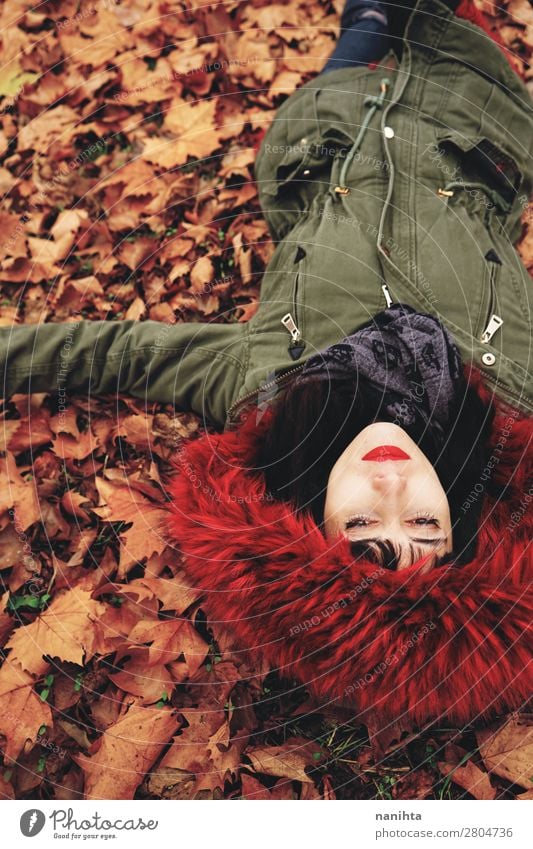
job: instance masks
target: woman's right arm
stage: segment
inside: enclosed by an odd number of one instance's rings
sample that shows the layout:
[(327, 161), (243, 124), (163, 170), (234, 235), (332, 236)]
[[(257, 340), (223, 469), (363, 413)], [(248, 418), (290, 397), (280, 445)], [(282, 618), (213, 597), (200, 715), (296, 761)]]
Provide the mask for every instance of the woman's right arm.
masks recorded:
[(47, 392), (64, 398), (70, 394), (87, 393), (94, 395), (120, 392), (150, 402), (173, 403), (180, 409), (191, 411), (223, 425), (227, 408), (231, 405), (241, 381), (242, 363), (243, 324), (198, 323), (194, 322), (170, 324), (150, 320), (141, 322), (132, 320), (116, 322), (82, 320), (78, 322), (0, 327), (0, 354), (1, 398), (17, 393)]

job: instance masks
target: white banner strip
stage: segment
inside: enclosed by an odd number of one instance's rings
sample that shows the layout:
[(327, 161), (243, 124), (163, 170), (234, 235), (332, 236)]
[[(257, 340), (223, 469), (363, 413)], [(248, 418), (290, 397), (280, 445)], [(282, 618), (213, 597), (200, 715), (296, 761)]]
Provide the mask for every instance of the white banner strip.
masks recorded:
[(411, 802), (339, 801), (334, 808), (319, 801), (294, 802), (284, 801), (248, 801), (240, 800), (212, 803), (209, 812), (196, 801), (106, 801), (43, 802), (7, 801), (2, 806), (2, 845), (8, 848), (32, 845), (36, 849), (61, 845), (68, 841), (80, 844), (121, 846), (125, 849), (155, 846), (219, 847), (237, 849), (284, 849), (288, 847), (328, 847), (336, 845), (350, 849), (366, 849), (371, 846), (419, 849), (443, 847), (473, 849), (484, 846), (529, 849), (532, 845), (532, 801), (415, 801)]

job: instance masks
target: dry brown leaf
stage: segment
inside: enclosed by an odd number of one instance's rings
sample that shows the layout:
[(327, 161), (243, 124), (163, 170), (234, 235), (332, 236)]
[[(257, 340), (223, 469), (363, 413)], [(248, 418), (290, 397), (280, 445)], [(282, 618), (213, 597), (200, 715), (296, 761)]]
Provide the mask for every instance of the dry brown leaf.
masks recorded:
[(292, 737), (284, 744), (280, 746), (262, 746), (246, 750), (246, 756), (251, 760), (254, 770), (258, 773), (307, 782), (314, 782), (305, 769), (316, 767), (318, 759), (312, 756), (321, 754), (321, 749), (319, 745), (301, 737)]
[(201, 292), (206, 290), (213, 279), (215, 272), (213, 264), (210, 258), (206, 256), (203, 256), (195, 263), (190, 272), (191, 288), (192, 292)]
[(227, 771), (236, 772), (240, 763), (240, 756), (245, 738), (235, 743), (231, 743), (228, 723), (223, 710), (201, 710), (188, 709), (181, 712), (189, 725), (176, 737), (160, 764), (161, 768), (178, 768), (195, 776), (194, 795), (203, 791), (212, 791), (219, 787), (223, 787)]
[(122, 690), (137, 697), (140, 704), (153, 704), (159, 701), (165, 693), (169, 698), (174, 688), (174, 682), (164, 663), (155, 664), (148, 666), (146, 662), (146, 653), (144, 652), (125, 663), (121, 670), (109, 675), (110, 680)]
[(216, 99), (209, 99), (194, 103), (174, 100), (165, 117), (164, 126), (178, 137), (177, 145), (181, 146), (187, 154), (199, 159), (207, 157), (217, 149), (220, 143), (218, 132), (215, 123)]
[(33, 689), (34, 681), (33, 677), (22, 670), (8, 658), (0, 670), (0, 734), (6, 736), (5, 757), (8, 761), (15, 760), (26, 746), (28, 740), (35, 743), (38, 731), (43, 724), (51, 728), (53, 721), (50, 706), (39, 698)]
[(0, 256), (0, 260), (6, 256), (17, 257), (26, 257), (27, 253), (26, 242), (26, 229), (20, 215), (15, 215), (4, 211), (0, 211), (0, 232), (2, 235), (2, 244)]
[[(179, 618), (166, 621), (156, 620), (142, 620), (137, 623), (129, 634), (129, 643), (125, 650), (127, 653), (131, 650), (137, 651), (142, 647), (143, 658), (147, 667), (169, 663), (181, 655), (186, 646), (186, 639), (183, 639), (183, 632), (187, 623)], [(204, 641), (200, 641), (204, 644), (204, 651), (200, 653), (202, 663), (207, 653), (208, 647)]]
[(10, 650), (10, 662), (37, 675), (41, 674), (48, 668), (48, 662), (43, 659), (44, 655), (76, 663), (81, 666), (89, 661), (95, 651), (95, 631), (98, 627), (98, 619), (105, 611), (105, 605), (91, 598), (91, 592), (77, 588), (73, 588), (55, 596), (48, 609), (43, 612), (30, 624), (17, 628), (6, 645)]
[(15, 526), (21, 531), (25, 531), (35, 522), (39, 521), (41, 512), (34, 478), (24, 479), (16, 465), (14, 458), (9, 452), (4, 458), (0, 458), (0, 514), (10, 508), (14, 508), (14, 518)]
[(520, 785), (527, 790), (531, 789), (533, 774), (533, 726), (520, 720), (519, 715), (513, 714), (503, 725), (494, 730), (485, 730), (477, 732), (476, 736), (478, 741), (480, 754), (489, 773), (493, 772), (511, 782)]
[(497, 790), (491, 784), (489, 776), (470, 760), (461, 763), (468, 752), (454, 744), (447, 744), (445, 751), (445, 759), (437, 764), (443, 776), (450, 776), (452, 781), (464, 789), (477, 800), (491, 800), (496, 798)]
[(90, 758), (79, 754), (73, 758), (84, 772), (85, 778), (84, 794), (86, 799), (132, 799), (136, 790), (144, 775), (150, 768), (170, 739), (178, 724), (176, 717), (168, 708), (150, 708), (132, 704), (127, 711), (99, 737), (91, 747)]
[(154, 553), (163, 551), (167, 544), (161, 529), (168, 518), (167, 511), (157, 507), (140, 493), (122, 485), (97, 477), (95, 483), (103, 504), (91, 510), (105, 521), (112, 522), (120, 521), (132, 523), (132, 527), (120, 534), (121, 540), (120, 560), (118, 578), (123, 577), (131, 567), (144, 558)]

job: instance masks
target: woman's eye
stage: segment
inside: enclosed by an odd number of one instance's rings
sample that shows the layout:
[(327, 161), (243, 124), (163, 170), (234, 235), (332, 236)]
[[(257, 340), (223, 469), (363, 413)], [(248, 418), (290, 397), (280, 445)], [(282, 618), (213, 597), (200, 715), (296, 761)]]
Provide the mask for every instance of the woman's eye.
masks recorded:
[(367, 517), (363, 516), (355, 516), (348, 520), (345, 525), (345, 530), (355, 527), (366, 527), (371, 524), (371, 520)]
[(434, 526), (439, 527), (439, 521), (433, 517), (418, 517), (413, 520), (413, 523), (419, 526), (431, 525)]

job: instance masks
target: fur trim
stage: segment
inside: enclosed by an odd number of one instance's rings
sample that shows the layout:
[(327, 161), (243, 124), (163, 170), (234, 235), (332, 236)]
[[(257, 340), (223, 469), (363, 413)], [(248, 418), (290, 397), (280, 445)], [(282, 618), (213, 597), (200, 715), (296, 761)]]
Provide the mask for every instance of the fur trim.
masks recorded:
[[(487, 719), (521, 705), (531, 692), (530, 661), (532, 647), (527, 635), (532, 615), (528, 584), (532, 567), (529, 546), (533, 524), (527, 498), (532, 462), (532, 420), (506, 408), (498, 406), (492, 433), (493, 465), (489, 477), (501, 490), (499, 498), (481, 493), (484, 499), (477, 557), (463, 568), (444, 566), (423, 576), (418, 563), (396, 574), (352, 558), (348, 541), (341, 537), (328, 543), (311, 518), (294, 515), (289, 507), (266, 497), (263, 475), (252, 472), (248, 461), (270, 420), (269, 410), (257, 421), (253, 410), (235, 431), (204, 436), (186, 446), (176, 461), (176, 474), (170, 484), (169, 533), (183, 554), (190, 579), (204, 592), (211, 624), (221, 623), (233, 634), (236, 648), (268, 662), (284, 676), (301, 680), (321, 704), (332, 702), (351, 707), (360, 714), (371, 709), (383, 722), (403, 717), (418, 724), (444, 715), (458, 725), (483, 717)], [(484, 399), (490, 396), (474, 368), (468, 376)]]

